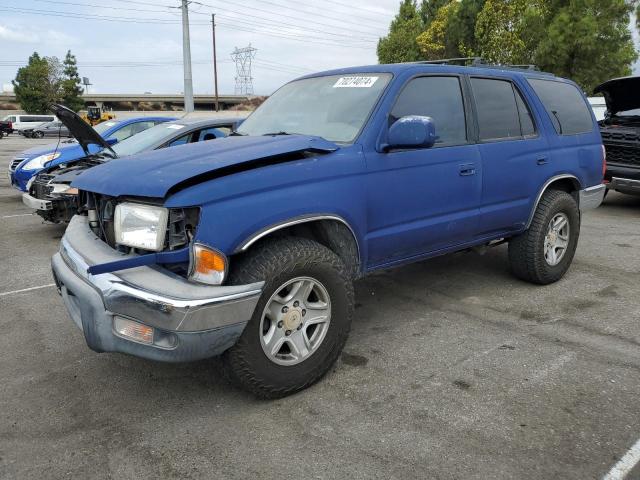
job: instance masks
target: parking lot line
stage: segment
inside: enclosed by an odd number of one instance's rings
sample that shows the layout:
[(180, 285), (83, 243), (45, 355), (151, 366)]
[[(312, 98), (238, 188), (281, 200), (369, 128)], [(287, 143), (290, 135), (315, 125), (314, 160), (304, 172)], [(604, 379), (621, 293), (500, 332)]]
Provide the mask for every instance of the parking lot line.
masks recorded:
[(28, 213), (24, 214), (20, 214), (8, 215), (0, 217), (0, 218), (4, 219), (9, 218), (19, 217), (26, 216), (31, 216), (34, 214), (32, 213)]
[(6, 296), (8, 295), (26, 292), (41, 289), (50, 287), (55, 286), (55, 283), (50, 283), (52, 284), (49, 284), (38, 286), (21, 289), (12, 291), (4, 292), (0, 293), (0, 297)]
[(640, 440), (638, 440), (629, 450), (614, 466), (609, 472), (608, 474), (603, 477), (603, 480), (622, 480), (640, 461)]

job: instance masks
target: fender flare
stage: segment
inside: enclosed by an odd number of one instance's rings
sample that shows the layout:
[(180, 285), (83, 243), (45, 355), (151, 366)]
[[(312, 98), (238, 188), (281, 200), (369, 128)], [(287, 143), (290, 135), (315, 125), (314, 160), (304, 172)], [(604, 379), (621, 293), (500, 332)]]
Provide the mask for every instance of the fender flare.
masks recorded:
[(554, 176), (550, 178), (546, 181), (541, 189), (538, 194), (536, 200), (530, 213), (529, 217), (525, 226), (525, 230), (529, 228), (533, 219), (536, 210), (540, 201), (543, 195), (550, 185), (556, 181), (560, 180), (565, 179), (575, 180), (580, 188), (581, 186), (581, 182), (575, 175), (571, 174), (560, 174)]
[(245, 239), (235, 248), (234, 253), (246, 252), (254, 243), (276, 231), (295, 225), (311, 222), (325, 220), (330, 220), (339, 222), (343, 224), (348, 228), (352, 235), (357, 249), (358, 261), (362, 263), (360, 244), (354, 230), (348, 222), (341, 216), (334, 214), (311, 214), (300, 216), (277, 222), (259, 230)]

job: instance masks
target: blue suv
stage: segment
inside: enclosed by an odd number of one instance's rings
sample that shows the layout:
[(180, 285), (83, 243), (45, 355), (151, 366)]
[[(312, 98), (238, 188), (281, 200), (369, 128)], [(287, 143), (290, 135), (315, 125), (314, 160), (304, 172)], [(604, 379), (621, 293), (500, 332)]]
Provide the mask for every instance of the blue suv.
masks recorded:
[(516, 277), (539, 285), (561, 279), (572, 262), (580, 231), (581, 211), (599, 206), (603, 197), (603, 148), (598, 126), (584, 95), (573, 82), (540, 72), (487, 66), (467, 67), (418, 63), (350, 68), (314, 74), (292, 81), (277, 91), (228, 138), (152, 152), (98, 166), (82, 174), (71, 184), (80, 191), (80, 213), (73, 218), (52, 261), (54, 277), (70, 315), (93, 350), (125, 353), (161, 361), (189, 361), (221, 354), (230, 379), (260, 397), (278, 397), (303, 389), (317, 381), (337, 359), (347, 339), (354, 308), (353, 280), (371, 272), (473, 247), (508, 243), (508, 260)]

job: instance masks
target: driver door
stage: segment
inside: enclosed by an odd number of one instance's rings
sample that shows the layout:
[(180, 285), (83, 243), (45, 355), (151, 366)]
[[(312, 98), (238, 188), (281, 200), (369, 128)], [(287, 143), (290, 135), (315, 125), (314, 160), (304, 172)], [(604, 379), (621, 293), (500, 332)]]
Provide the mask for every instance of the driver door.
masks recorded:
[(472, 141), (471, 114), (468, 100), (464, 93), (462, 76), (438, 76), (414, 77), (405, 85), (389, 115), (389, 126), (403, 116), (416, 115), (432, 117), (435, 125), (437, 139), (434, 147), (367, 153), (368, 229), (368, 267), (378, 267), (445, 250), (471, 241), (478, 228), (482, 187), (482, 163), (477, 145)]

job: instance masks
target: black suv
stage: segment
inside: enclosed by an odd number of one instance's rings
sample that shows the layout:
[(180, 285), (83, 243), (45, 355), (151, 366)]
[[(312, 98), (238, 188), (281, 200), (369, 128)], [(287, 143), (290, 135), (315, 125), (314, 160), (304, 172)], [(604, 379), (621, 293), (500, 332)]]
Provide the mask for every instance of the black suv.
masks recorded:
[(612, 79), (595, 88), (594, 94), (603, 93), (607, 106), (606, 118), (600, 122), (600, 129), (607, 156), (607, 165), (605, 176), (608, 188), (622, 193), (640, 195), (640, 76)]

